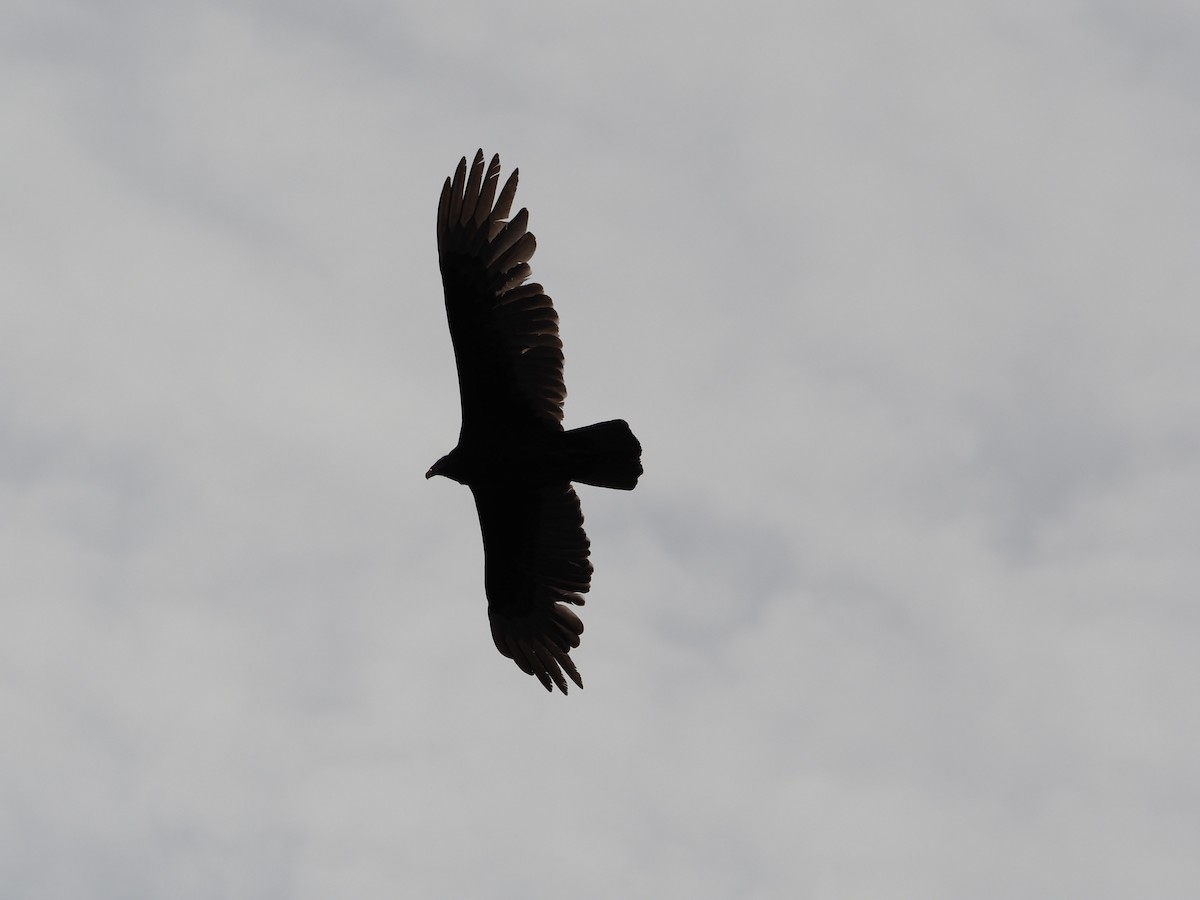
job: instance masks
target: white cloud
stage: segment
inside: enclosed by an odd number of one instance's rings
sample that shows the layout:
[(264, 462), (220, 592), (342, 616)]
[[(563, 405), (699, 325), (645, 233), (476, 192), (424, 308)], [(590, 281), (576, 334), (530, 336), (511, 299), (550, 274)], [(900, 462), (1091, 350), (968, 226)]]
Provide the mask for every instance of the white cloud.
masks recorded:
[[(414, 12), (361, 1), (331, 10), (316, 4), (13, 7), (0, 86), (7, 127), (0, 221), (0, 717), (0, 878), (14, 897), (555, 896), (824, 897), (1188, 896), (1198, 876), (1196, 646), (1197, 344), (1195, 14), (1185, 4), (724, 6), (570, 8), (537, 3)], [(578, 659), (588, 690), (551, 698), (494, 651), (487, 630), (478, 532), (467, 492), (421, 476), (457, 435), (455, 373), (437, 285), (432, 219), (441, 178), (479, 145), (517, 167), (540, 250), (533, 267), (562, 314), (571, 424), (624, 415), (644, 441), (647, 476), (632, 495), (581, 489), (597, 571)]]

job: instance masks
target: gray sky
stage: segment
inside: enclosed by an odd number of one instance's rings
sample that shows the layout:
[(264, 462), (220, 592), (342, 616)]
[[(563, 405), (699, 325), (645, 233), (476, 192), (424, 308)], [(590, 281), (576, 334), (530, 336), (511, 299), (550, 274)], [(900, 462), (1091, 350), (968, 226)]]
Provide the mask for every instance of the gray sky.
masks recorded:
[[(0, 881), (11, 898), (647, 897), (868, 898), (1190, 897), (1200, 881), (1200, 605), (1200, 252), (1200, 13), (1192, 2), (1076, 2), (447, 4), (421, 12), (390, 3), (8, 3), (0, 11), (0, 641)], [(588, 690), (552, 697), (495, 652), (487, 629), (479, 535), (469, 492), (422, 474), (457, 438), (457, 391), (436, 266), (434, 217), (442, 179), (479, 146), (523, 172), (519, 198), (540, 241), (533, 273), (555, 299), (567, 348), (568, 426), (624, 416), (644, 442), (646, 475), (634, 494), (581, 488), (596, 570), (578, 661)]]

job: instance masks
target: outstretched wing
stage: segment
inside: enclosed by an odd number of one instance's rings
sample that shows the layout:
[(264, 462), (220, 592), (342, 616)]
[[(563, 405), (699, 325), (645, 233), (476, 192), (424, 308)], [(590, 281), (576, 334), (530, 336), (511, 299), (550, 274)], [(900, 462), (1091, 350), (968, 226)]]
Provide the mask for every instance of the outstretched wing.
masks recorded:
[(437, 228), (439, 254), (449, 326), (456, 356), (462, 407), (462, 436), (493, 431), (498, 421), (508, 430), (536, 427), (560, 430), (565, 396), (562, 348), (555, 309), (539, 284), (524, 284), (532, 272), (528, 263), (537, 245), (533, 234), (527, 230), (528, 212), (523, 208), (509, 221), (507, 217), (517, 188), (518, 172), (514, 169), (496, 198), (500, 167), (498, 155), (493, 157), (485, 172), (483, 150), (478, 151), (468, 173), (464, 156), (452, 179), (447, 178), (440, 197)]
[(549, 691), (554, 683), (564, 693), (568, 692), (564, 673), (582, 689), (582, 680), (568, 654), (579, 645), (583, 624), (569, 605), (584, 605), (582, 594), (589, 590), (592, 568), (589, 558), (590, 544), (583, 528), (583, 519), (578, 498), (569, 482), (538, 487), (472, 486), (480, 519), (485, 555), (485, 583), (492, 633), (497, 648), (527, 674), (535, 675)]

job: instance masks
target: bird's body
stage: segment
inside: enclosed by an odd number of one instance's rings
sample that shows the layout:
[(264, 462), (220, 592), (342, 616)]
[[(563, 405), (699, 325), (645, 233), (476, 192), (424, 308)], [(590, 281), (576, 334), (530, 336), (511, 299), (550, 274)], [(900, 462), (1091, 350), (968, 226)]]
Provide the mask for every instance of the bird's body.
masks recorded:
[(569, 655), (584, 627), (569, 605), (581, 605), (591, 577), (590, 548), (573, 482), (630, 490), (641, 476), (640, 445), (625, 422), (618, 419), (564, 432), (561, 423), (565, 390), (556, 312), (540, 285), (525, 283), (531, 272), (528, 262), (536, 246), (525, 208), (507, 220), (518, 178), (515, 169), (497, 197), (499, 158), (494, 156), (485, 173), (483, 151), (478, 152), (468, 174), (465, 156), (443, 189), (438, 211), (438, 247), (448, 318), (459, 378), (463, 422), (457, 447), (431, 467), (426, 477), (443, 475), (470, 487), (475, 497), (485, 550), (485, 583), (493, 638), (498, 649), (549, 689), (567, 690), (564, 672), (581, 688), (583, 683)]

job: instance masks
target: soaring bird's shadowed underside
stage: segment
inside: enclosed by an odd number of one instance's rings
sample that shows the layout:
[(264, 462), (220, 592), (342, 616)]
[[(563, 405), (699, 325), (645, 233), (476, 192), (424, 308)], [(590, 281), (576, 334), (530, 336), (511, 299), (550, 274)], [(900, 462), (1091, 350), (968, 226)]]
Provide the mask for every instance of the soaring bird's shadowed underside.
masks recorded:
[(631, 491), (642, 473), (640, 445), (625, 421), (615, 420), (563, 431), (563, 356), (556, 311), (540, 285), (526, 282), (536, 244), (525, 208), (508, 220), (519, 177), (515, 169), (497, 195), (500, 167), (498, 155), (485, 167), (481, 149), (468, 170), (465, 156), (443, 187), (438, 210), (437, 235), (447, 314), (459, 377), (462, 417), (458, 446), (432, 466), (426, 476), (443, 475), (470, 487), (476, 501), (485, 552), (485, 584), (493, 639), (499, 651), (548, 688), (567, 692), (566, 674), (580, 688), (583, 682), (568, 653), (579, 645), (583, 624), (570, 606), (583, 605), (592, 572), (582, 514), (572, 481)]

